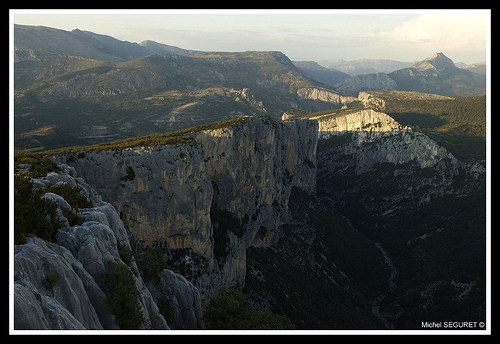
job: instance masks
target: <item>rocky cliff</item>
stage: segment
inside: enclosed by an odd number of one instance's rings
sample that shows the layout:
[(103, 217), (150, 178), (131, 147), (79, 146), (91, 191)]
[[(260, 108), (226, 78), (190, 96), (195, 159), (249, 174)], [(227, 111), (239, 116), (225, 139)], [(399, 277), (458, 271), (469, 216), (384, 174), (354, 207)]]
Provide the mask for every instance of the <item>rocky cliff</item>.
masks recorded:
[[(245, 245), (267, 245), (272, 241), (277, 228), (288, 221), (288, 201), (292, 187), (298, 187), (312, 194), (316, 188), (315, 174), (316, 168), (317, 123), (313, 121), (299, 121), (283, 123), (277, 123), (265, 117), (245, 121), (239, 125), (220, 129), (195, 132), (190, 135), (203, 147), (207, 172), (214, 189), (214, 208), (227, 210), (239, 219), (245, 219), (242, 224), (248, 231)], [(260, 231), (259, 236), (255, 235)]]
[(319, 136), (321, 139), (325, 139), (333, 135), (338, 135), (350, 132), (392, 132), (402, 130), (403, 128), (400, 124), (391, 117), (384, 113), (375, 111), (371, 109), (364, 109), (362, 110), (357, 109), (353, 110), (330, 114), (311, 117), (312, 120), (317, 120), (319, 127)]
[(457, 186), (457, 180), (472, 180), (471, 185), (475, 183), (481, 167), (477, 164), (473, 165), (463, 163), (427, 135), (402, 126), (389, 115), (369, 109), (364, 109), (338, 115), (325, 115), (315, 118), (319, 124), (320, 148), (318, 148), (318, 179), (322, 185), (318, 188), (334, 200), (345, 204), (352, 197), (362, 204), (369, 211), (385, 210), (384, 215), (390, 216), (396, 208), (400, 210), (403, 203), (408, 207), (413, 209), (424, 204), (428, 204), (432, 198), (450, 194), (466, 193), (467, 186)]
[[(330, 201), (333, 208), (343, 214), (356, 229), (373, 237), (388, 253), (383, 255), (391, 259), (392, 272), (388, 284), (388, 291), (372, 302), (372, 313), (389, 328), (419, 328), (420, 323), (415, 324), (416, 319), (425, 319), (438, 311), (451, 317), (474, 314), (479, 318), (484, 317), (484, 294), (485, 200), (485, 170), (483, 164), (462, 162), (427, 135), (404, 127), (400, 128), (384, 114), (371, 110), (362, 110), (342, 115), (318, 117), (320, 134), (325, 138), (319, 140), (317, 155), (317, 193)], [(458, 280), (464, 285), (473, 285), (478, 287), (469, 294), (454, 286)], [(454, 263), (457, 256), (460, 263)], [(368, 101), (378, 101), (367, 97)]]
[[(200, 277), (197, 282), (203, 293), (211, 293), (214, 284), (235, 285), (244, 285), (246, 249), (252, 245), (259, 246), (269, 245), (277, 237), (278, 228), (288, 220), (288, 200), (293, 186), (311, 193), (315, 191), (317, 130), (317, 122), (308, 120), (283, 123), (277, 123), (265, 116), (247, 119), (233, 126), (193, 132), (189, 134), (197, 142), (193, 144), (130, 148), (116, 151), (89, 152), (59, 156), (55, 158), (70, 165), (109, 202), (113, 204), (125, 226), (133, 236), (149, 245), (160, 242), (169, 250), (188, 249), (205, 259), (211, 272), (208, 276)], [(211, 217), (215, 211), (225, 211), (238, 221), (244, 233), (227, 232), (227, 254), (224, 262), (215, 265), (214, 238), (219, 227), (213, 228)]]
[[(211, 298), (221, 287), (244, 287), (247, 274), (247, 254), (250, 249), (276, 248), (299, 222), (290, 205), (292, 189), (304, 193), (326, 195), (331, 202), (340, 205), (360, 203), (364, 210), (386, 219), (404, 214), (403, 210), (428, 204), (432, 198), (458, 192), (455, 180), (472, 178), (471, 170), (429, 137), (403, 126), (386, 114), (370, 109), (350, 109), (308, 118), (277, 122), (267, 117), (249, 117), (228, 125), (218, 125), (185, 131), (192, 142), (102, 150), (84, 150), (51, 156), (64, 169), (34, 181), (35, 187), (64, 183), (82, 188), (81, 193), (92, 202), (93, 207), (78, 210), (83, 223), (71, 226), (63, 211), (76, 211), (60, 196), (48, 192), (43, 196), (57, 203), (61, 228), (57, 235), (57, 243), (50, 243), (38, 238), (29, 238), (26, 243), (15, 247), (14, 281), (16, 329), (115, 329), (119, 326), (108, 305), (102, 282), (108, 272), (108, 261), (126, 265), (133, 277), (143, 321), (139, 328), (202, 328), (202, 300)], [(130, 236), (136, 242), (162, 249), (164, 258), (182, 270), (182, 276), (168, 269), (163, 269), (156, 282), (144, 282), (134, 260), (125, 262), (121, 251), (132, 249)], [(170, 299), (172, 318), (168, 323), (158, 309), (159, 299)], [(300, 250), (311, 250), (307, 245)]]
[[(42, 196), (57, 204), (58, 221), (62, 224), (56, 236), (56, 242), (49, 242), (37, 237), (29, 237), (24, 244), (14, 246), (14, 328), (18, 330), (64, 329), (93, 330), (123, 329), (109, 303), (109, 294), (106, 290), (110, 262), (122, 267), (132, 278), (133, 295), (137, 295), (136, 303), (140, 319), (137, 329), (161, 329), (178, 328), (201, 328), (201, 298), (198, 290), (181, 276), (169, 270), (164, 270), (156, 287), (154, 298), (140, 274), (135, 261), (124, 261), (123, 252), (132, 250), (128, 234), (114, 207), (109, 203), (103, 201), (100, 195), (81, 178), (77, 176), (74, 169), (65, 165), (59, 165), (61, 172), (51, 172), (44, 177), (33, 179), (34, 188), (42, 188), (52, 185), (67, 185), (79, 191), (79, 195), (90, 201), (93, 206), (76, 210), (60, 195), (48, 192)], [(171, 300), (173, 319), (169, 327), (157, 305), (158, 300), (167, 297)], [(68, 219), (68, 213), (74, 213), (81, 219), (80, 224), (70, 225)]]
[(337, 104), (335, 105), (344, 104), (349, 104), (358, 99), (355, 97), (342, 95), (327, 89), (325, 89), (318, 87), (305, 87), (297, 90), (297, 94), (299, 99), (310, 100), (317, 100), (328, 103)]
[(149, 245), (163, 238), (172, 249), (190, 247), (198, 253), (209, 258), (211, 254), (210, 239), (211, 235), (210, 210), (213, 193), (212, 185), (206, 174), (203, 153), (199, 145), (175, 145), (167, 146), (132, 148), (119, 151), (88, 152), (77, 155), (63, 156), (58, 158), (75, 167), (77, 173), (90, 183), (104, 198), (113, 204), (130, 233)]
[(432, 167), (443, 160), (449, 161), (455, 168), (459, 165), (459, 161), (443, 147), (423, 133), (413, 131), (410, 127), (403, 126), (387, 114), (370, 109), (364, 109), (329, 115), (323, 115), (310, 118), (318, 121), (319, 127), (319, 137), (326, 140), (331, 137), (341, 137), (346, 135), (346, 139), (341, 147), (343, 154), (355, 154), (361, 156), (351, 162), (356, 171), (363, 171), (378, 163), (390, 162), (399, 165), (411, 162), (416, 163), (422, 168)]

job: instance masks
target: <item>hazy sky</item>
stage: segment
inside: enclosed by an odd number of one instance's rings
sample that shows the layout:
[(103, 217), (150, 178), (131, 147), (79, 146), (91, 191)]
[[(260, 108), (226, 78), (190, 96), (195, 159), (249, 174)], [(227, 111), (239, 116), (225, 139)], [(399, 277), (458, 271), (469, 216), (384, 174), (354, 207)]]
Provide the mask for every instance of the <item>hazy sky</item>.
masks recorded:
[(348, 60), (367, 58), (406, 61), (421, 60), (437, 52), (442, 52), (455, 62), (472, 63), (486, 61), (490, 53), (491, 10), (293, 10), (128, 10), (124, 11), (106, 10), (61, 10), (10, 10), (10, 24), (41, 25), (67, 30), (79, 29), (112, 36), (118, 39), (138, 43), (144, 40), (150, 40), (187, 49), (214, 51), (279, 50), (295, 61), (306, 60), (316, 61), (342, 58)]

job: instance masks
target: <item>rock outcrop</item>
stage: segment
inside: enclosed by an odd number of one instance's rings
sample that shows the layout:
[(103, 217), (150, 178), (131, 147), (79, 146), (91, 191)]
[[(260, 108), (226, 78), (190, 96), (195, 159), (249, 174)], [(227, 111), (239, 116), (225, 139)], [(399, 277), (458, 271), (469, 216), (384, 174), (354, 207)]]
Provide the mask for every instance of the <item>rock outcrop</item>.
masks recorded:
[(212, 184), (207, 176), (203, 153), (200, 145), (189, 145), (181, 145), (133, 148), (116, 151), (88, 152), (75, 157), (71, 156), (61, 159), (66, 161), (108, 201), (113, 204), (125, 226), (135, 237), (149, 245), (163, 238), (172, 249), (189, 247), (207, 258), (211, 258), (211, 235), (210, 208), (213, 196)]
[(364, 107), (367, 108), (371, 108), (377, 111), (384, 111), (385, 109), (386, 104), (385, 100), (380, 97), (379, 97), (372, 93), (368, 92), (359, 92), (358, 97), (358, 99), (362, 102)]
[[(249, 120), (232, 127), (196, 132), (190, 134), (203, 148), (206, 172), (214, 188), (214, 207), (228, 211), (240, 219), (245, 219), (242, 224), (247, 230), (245, 237), (246, 245), (264, 246), (270, 244), (278, 227), (288, 221), (288, 202), (292, 186), (296, 186), (312, 194), (316, 187), (315, 179), (316, 169), (317, 123), (313, 121), (299, 121), (283, 123), (274, 122), (267, 117), (262, 117)], [(260, 237), (255, 236), (260, 229)]]
[(325, 139), (333, 135), (338, 135), (350, 132), (373, 132), (388, 133), (402, 130), (403, 128), (400, 124), (391, 117), (384, 113), (378, 112), (371, 109), (366, 109), (360, 110), (355, 110), (345, 111), (338, 113), (329, 114), (310, 118), (318, 121), (319, 127), (319, 136), (321, 139)]
[(330, 90), (317, 87), (305, 87), (307, 88), (302, 88), (297, 91), (297, 96), (298, 94), (299, 99), (308, 100), (318, 100), (326, 103), (330, 103), (338, 105), (348, 104), (353, 102), (357, 100), (357, 97), (348, 96), (339, 94)]
[[(77, 176), (74, 169), (60, 164), (61, 172), (51, 172), (45, 177), (33, 179), (34, 188), (42, 188), (48, 185), (68, 184), (73, 188), (78, 188), (80, 195), (92, 203), (93, 207), (74, 210), (60, 194), (48, 193), (41, 196), (58, 204), (57, 214), (61, 227), (56, 236), (57, 242), (48, 242), (37, 237), (31, 237), (23, 244), (14, 246), (14, 328), (18, 330), (39, 329), (85, 329), (106, 330), (119, 329), (115, 316), (111, 310), (103, 286), (103, 281), (106, 277), (108, 261), (121, 264), (129, 270), (137, 290), (137, 306), (143, 320), (139, 329), (170, 329), (160, 312), (156, 302), (161, 297), (170, 297), (172, 292), (177, 295), (176, 304), (185, 304), (189, 299), (194, 308), (198, 309), (202, 306), (198, 291), (193, 285), (172, 271), (164, 271), (160, 278), (160, 284), (171, 284), (170, 293), (158, 292), (153, 296), (141, 277), (135, 261), (124, 262), (120, 254), (120, 250), (131, 251), (131, 245), (127, 232), (114, 207), (109, 203), (103, 201), (100, 195), (81, 178)], [(201, 323), (201, 313), (174, 314), (173, 323), (185, 321), (199, 327)], [(77, 213), (81, 220), (81, 224), (70, 226), (63, 210)]]
[(169, 299), (172, 309), (172, 319), (168, 325), (173, 329), (203, 329), (202, 318), (202, 298), (199, 290), (182, 276), (168, 269), (164, 269), (161, 273), (158, 283), (151, 282), (147, 284), (149, 289), (157, 301), (163, 298)]
[[(317, 122), (307, 120), (279, 123), (267, 117), (253, 117), (232, 126), (188, 133), (197, 143), (190, 144), (132, 148), (114, 151), (89, 152), (59, 156), (54, 158), (70, 165), (109, 202), (116, 208), (125, 226), (133, 236), (149, 245), (159, 241), (164, 242), (168, 249), (191, 249), (196, 254), (205, 258), (212, 269), (211, 278), (222, 279), (222, 284), (243, 286), (246, 271), (245, 262), (245, 250), (251, 246), (265, 246), (277, 239), (278, 228), (288, 220), (288, 200), (293, 186), (298, 187), (310, 193), (315, 192), (317, 131)], [(229, 253), (220, 275), (214, 259), (214, 244), (211, 212), (216, 209), (228, 212), (239, 221), (245, 232), (239, 236), (229, 233)], [(214, 282), (202, 278), (197, 282), (200, 289), (213, 288)]]
[[(49, 243), (37, 237), (28, 238), (27, 244), (16, 246), (14, 254), (14, 312), (15, 329), (103, 329), (103, 322), (109, 330), (118, 327), (112, 323), (114, 319), (107, 306), (104, 292), (99, 288), (94, 279), (83, 267), (83, 266), (68, 250), (61, 246), (53, 243)], [(51, 278), (58, 281), (51, 286), (48, 282)]]
[(383, 185), (384, 192), (379, 192), (376, 202), (372, 199), (365, 202), (366, 207), (376, 203), (379, 210), (382, 204), (387, 207), (387, 215), (392, 211), (391, 206), (398, 207), (402, 199), (415, 206), (424, 203), (428, 203), (431, 197), (440, 196), (455, 191), (452, 187), (453, 180), (461, 173), (472, 173), (472, 171), (436, 142), (426, 135), (403, 126), (386, 114), (369, 109), (365, 109), (334, 115), (325, 115), (315, 118), (319, 123), (319, 134), (322, 139), (322, 148), (318, 152), (318, 180), (327, 185), (321, 190), (337, 201), (343, 202), (347, 195), (357, 195), (358, 199), (369, 198), (366, 189), (375, 186), (370, 183), (382, 183), (381, 175), (394, 181), (394, 185)]
[(454, 166), (458, 166), (459, 162), (454, 156), (436, 142), (423, 133), (413, 131), (411, 128), (401, 125), (387, 114), (370, 109), (365, 109), (329, 115), (323, 115), (311, 118), (317, 120), (319, 124), (319, 137), (324, 140), (334, 136), (341, 136), (346, 134), (350, 137), (342, 148), (345, 154), (363, 151), (364, 158), (356, 161), (356, 170), (360, 171), (376, 163), (390, 162), (396, 164), (404, 164), (410, 162), (415, 162), (422, 168), (433, 166), (443, 159), (449, 160)]

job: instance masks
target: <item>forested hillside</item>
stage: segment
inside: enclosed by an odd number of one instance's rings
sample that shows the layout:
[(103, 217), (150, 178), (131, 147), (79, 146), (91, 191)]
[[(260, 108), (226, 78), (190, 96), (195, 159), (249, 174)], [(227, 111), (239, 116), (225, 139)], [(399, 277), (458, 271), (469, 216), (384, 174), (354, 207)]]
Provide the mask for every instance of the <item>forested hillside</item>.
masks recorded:
[(486, 156), (486, 96), (470, 97), (443, 98), (429, 97), (422, 93), (412, 92), (372, 91), (368, 92), (384, 100), (385, 104), (384, 111), (403, 125), (407, 125), (428, 135), (448, 149), (459, 159), (472, 160), (483, 160)]

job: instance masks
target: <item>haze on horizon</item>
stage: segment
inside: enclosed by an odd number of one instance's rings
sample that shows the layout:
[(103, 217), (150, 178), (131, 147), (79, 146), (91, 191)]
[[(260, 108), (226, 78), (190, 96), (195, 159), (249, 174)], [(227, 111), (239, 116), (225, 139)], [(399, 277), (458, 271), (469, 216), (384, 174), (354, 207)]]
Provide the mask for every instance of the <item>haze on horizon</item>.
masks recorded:
[(271, 50), (283, 51), (293, 61), (317, 61), (339, 59), (351, 60), (364, 59), (385, 59), (409, 62), (422, 60), (437, 52), (442, 52), (456, 63), (461, 62), (469, 64), (487, 61), (490, 57), (491, 12), (487, 10), (35, 10), (10, 10), (11, 32), (14, 24), (46, 26), (69, 31), (78, 29), (111, 36), (117, 39), (138, 43), (149, 40), (186, 49), (206, 51), (228, 51)]

